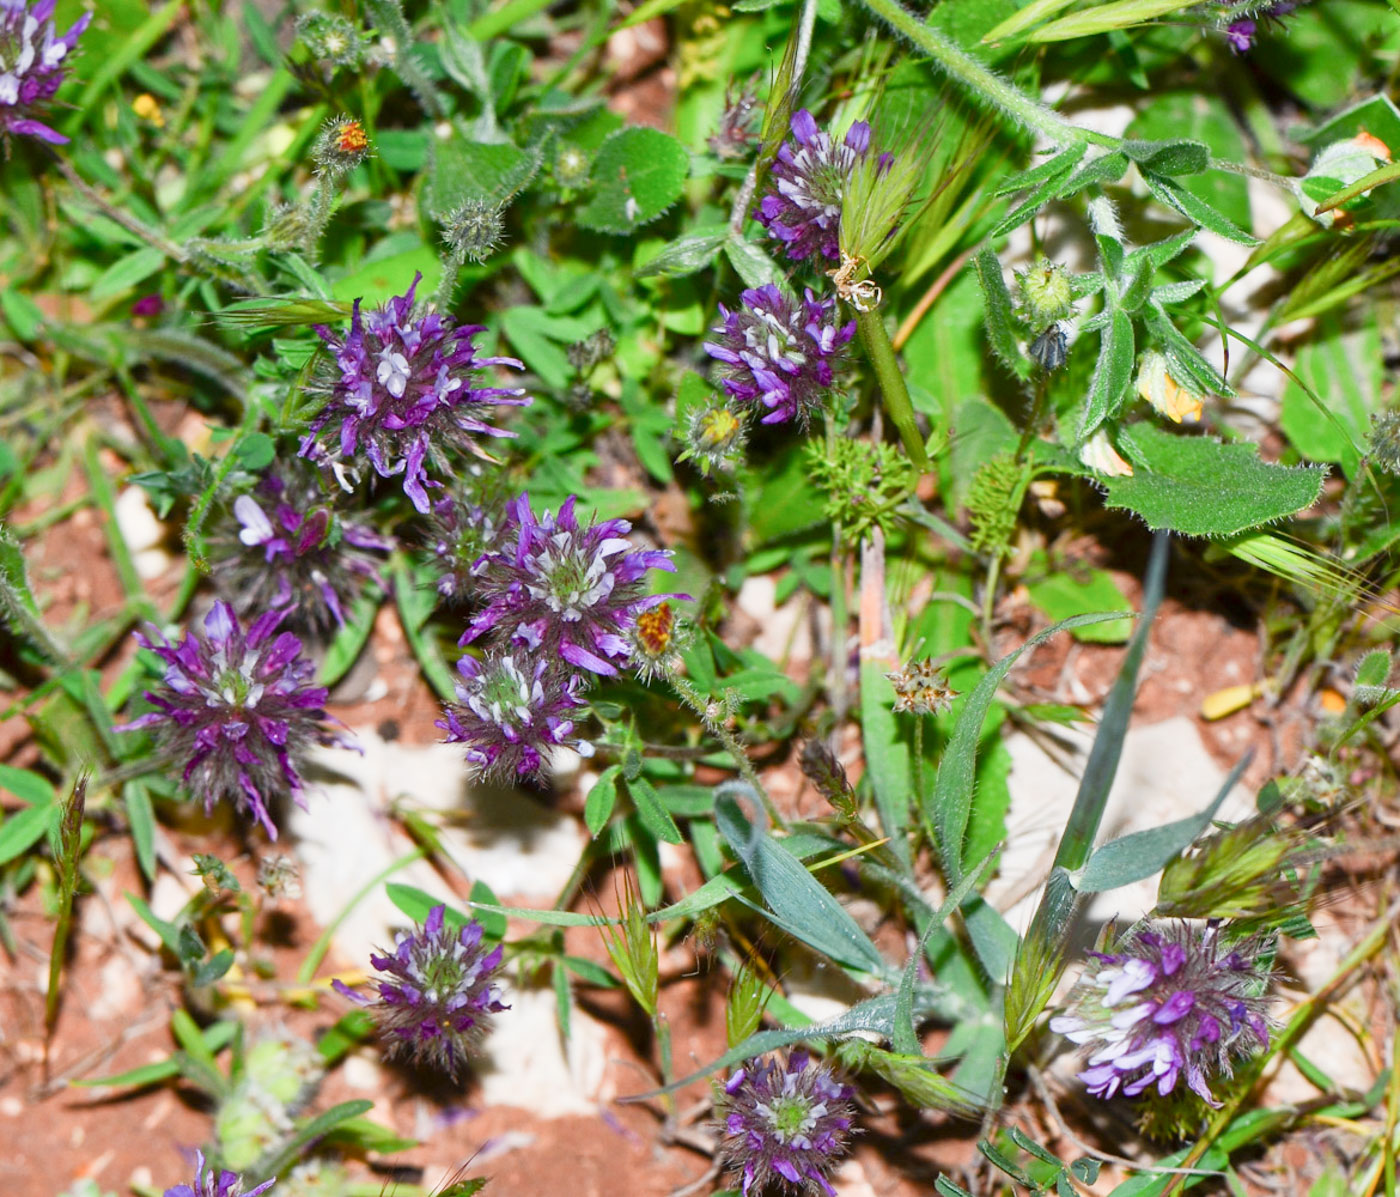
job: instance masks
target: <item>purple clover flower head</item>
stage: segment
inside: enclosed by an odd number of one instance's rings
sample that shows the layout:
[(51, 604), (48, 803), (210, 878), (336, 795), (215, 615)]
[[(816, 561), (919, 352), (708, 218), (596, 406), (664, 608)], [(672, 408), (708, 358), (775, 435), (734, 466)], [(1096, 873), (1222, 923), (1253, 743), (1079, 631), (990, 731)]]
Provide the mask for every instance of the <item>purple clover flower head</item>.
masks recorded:
[(475, 385), (477, 370), (502, 365), (523, 369), (520, 361), (506, 357), (478, 357), (473, 339), (485, 326), (456, 324), (436, 312), (414, 317), (414, 297), (420, 274), (406, 293), (365, 314), (356, 300), (349, 332), (342, 339), (322, 325), (316, 330), (332, 352), (335, 362), (326, 401), (300, 445), (301, 456), (354, 462), (362, 452), (380, 477), (403, 476), (403, 490), (421, 515), (431, 510), (427, 488), (441, 485), (428, 477), (428, 466), (441, 473), (449, 472), (448, 450), (486, 457), (478, 438), (514, 435), (485, 422), (488, 407), (529, 404), (522, 389)]
[(631, 655), (630, 639), (638, 614), (669, 599), (688, 599), (688, 595), (646, 595), (645, 590), (649, 570), (675, 571), (669, 551), (637, 549), (627, 538), (632, 525), (623, 518), (581, 525), (576, 513), (577, 498), (571, 496), (556, 512), (536, 517), (525, 493), (509, 504), (497, 548), (479, 561), (477, 594), (487, 605), (470, 620), (460, 643), (465, 644), (500, 627), (511, 643), (544, 660), (557, 661), (604, 676), (614, 676)]
[(444, 719), (436, 724), (447, 733), (447, 742), (466, 744), (466, 758), (487, 776), (504, 780), (535, 775), (548, 760), (553, 748), (566, 745), (589, 757), (593, 746), (574, 737), (573, 711), (585, 704), (580, 696), (585, 686), (583, 676), (558, 666), (556, 658), (548, 654), (496, 648), (480, 660), (466, 655), (458, 662), (457, 703), (445, 706)]
[(123, 726), (122, 730), (153, 729), (161, 756), (174, 763), (183, 763), (182, 781), (208, 812), (218, 800), (228, 800), (249, 811), (275, 841), (277, 834), (267, 804), (283, 792), (304, 806), (299, 762), (308, 744), (338, 742), (324, 725), (326, 690), (306, 684), (314, 669), (296, 635), (276, 631), (286, 612), (271, 610), (258, 617), (245, 631), (231, 605), (221, 600), (208, 611), (202, 630), (190, 629), (179, 643), (169, 643), (152, 627), (136, 638), (167, 664), (162, 687), (144, 694), (156, 709)]
[(336, 512), (323, 493), (315, 473), (299, 460), (267, 472), (251, 493), (238, 495), (214, 539), (219, 549), (213, 572), (220, 588), (241, 615), (272, 609), (285, 610), (294, 623), (317, 635), (345, 624), (347, 610), (370, 584), (384, 590), (374, 555), (390, 551), (395, 545), (369, 525)]
[(751, 1059), (731, 1075), (715, 1102), (722, 1138), (719, 1161), (729, 1170), (742, 1174), (742, 1193), (761, 1192), (774, 1185), (785, 1192), (835, 1192), (826, 1178), (847, 1151), (854, 1111), (852, 1088), (836, 1080), (828, 1066), (812, 1060), (804, 1051), (794, 1050), (784, 1066), (774, 1059)]
[[(1224, 34), (1234, 54), (1244, 54), (1252, 49), (1260, 28), (1260, 22), (1282, 25), (1282, 18), (1294, 12), (1304, 0), (1274, 0), (1229, 20), (1224, 29)], [(1234, 6), (1237, 13), (1240, 6)]]
[(1234, 54), (1247, 53), (1252, 47), (1258, 24), (1253, 19), (1245, 18), (1240, 18), (1229, 23), (1225, 31), (1226, 37)]
[(377, 990), (377, 999), (360, 995), (338, 980), (332, 983), (338, 992), (370, 1010), (388, 1044), (388, 1054), (444, 1071), (454, 1078), (486, 1030), (494, 1013), (507, 1009), (492, 978), (502, 959), (502, 946), (484, 951), (482, 926), (473, 920), (459, 927), (447, 926), (444, 905), (433, 906), (422, 928), (398, 934), (393, 953), (370, 955), (371, 964), (381, 974), (372, 983)]
[(52, 144), (65, 144), (70, 141), (35, 116), (56, 93), (65, 76), (65, 65), (80, 36), (89, 24), (92, 14), (86, 12), (61, 36), (56, 34), (53, 18), (57, 0), (38, 0), (31, 10), (26, 0), (0, 0), (0, 141), (6, 141), (11, 134), (32, 136)]
[(796, 261), (815, 255), (832, 260), (840, 258), (839, 237), (842, 195), (848, 178), (856, 163), (870, 150), (871, 128), (864, 120), (853, 123), (840, 144), (834, 143), (828, 133), (819, 129), (811, 113), (803, 108), (791, 117), (792, 140), (782, 143), (771, 171), (777, 189), (763, 198), (755, 216), (772, 237), (785, 243), (786, 258)]
[(206, 1167), (206, 1160), (201, 1150), (195, 1149), (196, 1163), (193, 1184), (180, 1184), (167, 1188), (163, 1197), (257, 1197), (271, 1188), (276, 1178), (269, 1179), (251, 1190), (243, 1191), (241, 1176), (223, 1168), (216, 1173), (212, 1167)]
[(1271, 974), (1261, 959), (1266, 943), (1255, 937), (1226, 947), (1215, 922), (1199, 925), (1178, 921), (1152, 924), (1130, 931), (1111, 954), (1092, 952), (1090, 964), (1072, 992), (1065, 1012), (1051, 1019), (1049, 1028), (1093, 1050), (1079, 1076), (1093, 1095), (1107, 1100), (1120, 1092), (1133, 1098), (1153, 1089), (1163, 1098), (1182, 1080), (1210, 1106), (1219, 1106), (1208, 1085), (1212, 1075), (1229, 1075), (1233, 1061), (1269, 1044), (1267, 985)]
[(728, 366), (721, 384), (740, 406), (760, 406), (767, 411), (760, 422), (769, 424), (796, 420), (805, 426), (830, 395), (843, 350), (855, 334), (855, 321), (840, 327), (834, 322), (836, 299), (818, 300), (809, 288), (800, 302), (789, 297), (773, 283), (741, 293), (741, 306), (732, 311), (720, 305), (723, 322), (712, 329), (719, 339), (703, 344), (707, 354)]

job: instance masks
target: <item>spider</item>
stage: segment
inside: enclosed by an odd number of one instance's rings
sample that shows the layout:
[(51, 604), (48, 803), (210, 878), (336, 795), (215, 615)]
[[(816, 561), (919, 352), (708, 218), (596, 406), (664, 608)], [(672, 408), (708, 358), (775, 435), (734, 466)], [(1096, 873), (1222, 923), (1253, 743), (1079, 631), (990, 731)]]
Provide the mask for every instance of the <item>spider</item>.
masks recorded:
[(870, 279), (855, 280), (854, 276), (860, 267), (866, 263), (866, 259), (859, 255), (852, 256), (843, 251), (839, 267), (827, 272), (834, 284), (839, 297), (860, 312), (868, 312), (878, 307), (882, 299), (882, 289)]

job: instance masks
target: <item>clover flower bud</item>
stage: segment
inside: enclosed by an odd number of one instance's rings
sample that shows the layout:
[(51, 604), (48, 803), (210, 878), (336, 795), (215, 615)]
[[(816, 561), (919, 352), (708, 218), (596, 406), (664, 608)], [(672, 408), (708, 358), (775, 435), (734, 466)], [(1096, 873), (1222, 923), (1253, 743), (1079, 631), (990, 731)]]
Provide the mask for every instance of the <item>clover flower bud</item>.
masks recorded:
[(295, 25), (296, 32), (313, 56), (332, 74), (337, 68), (344, 67), (354, 69), (360, 65), (365, 47), (363, 36), (355, 24), (338, 13), (312, 12), (298, 15)]
[(166, 664), (163, 684), (143, 696), (156, 707), (119, 730), (152, 729), (160, 758), (182, 767), (181, 779), (191, 794), (210, 812), (216, 802), (227, 800), (252, 814), (275, 841), (277, 833), (268, 804), (284, 792), (304, 807), (300, 768), (307, 746), (339, 742), (324, 724), (326, 689), (307, 685), (315, 669), (295, 635), (276, 632), (286, 613), (270, 609), (244, 629), (230, 604), (220, 600), (211, 608), (200, 629), (190, 629), (179, 643), (169, 643), (152, 627), (136, 635), (140, 645), (156, 653)]
[(315, 636), (346, 624), (346, 612), (370, 585), (383, 592), (385, 585), (377, 570), (376, 555), (390, 551), (395, 543), (365, 523), (337, 511), (324, 492), (317, 472), (298, 458), (269, 467), (252, 491), (237, 496), (212, 534), (215, 583), (241, 615), (271, 609), (288, 611), (289, 620)]
[(559, 186), (568, 190), (577, 190), (587, 185), (591, 174), (591, 160), (586, 152), (578, 146), (563, 143), (559, 149), (554, 160), (553, 171), (554, 177)]
[(216, 1174), (212, 1167), (206, 1168), (206, 1160), (201, 1150), (195, 1149), (196, 1161), (193, 1184), (180, 1184), (166, 1188), (163, 1197), (256, 1197), (271, 1188), (276, 1178), (269, 1179), (251, 1190), (243, 1191), (241, 1177), (235, 1172), (223, 1169)]
[(483, 198), (473, 198), (467, 200), (451, 211), (444, 221), (444, 240), (451, 254), (459, 261), (483, 262), (499, 250), (505, 241), (504, 215), (505, 205)]
[(457, 701), (444, 707), (444, 719), (435, 725), (447, 732), (446, 742), (466, 744), (466, 759), (486, 777), (504, 781), (534, 776), (548, 763), (555, 748), (567, 745), (585, 756), (592, 756), (592, 745), (574, 737), (573, 713), (584, 704), (581, 695), (586, 683), (581, 675), (560, 667), (552, 656), (496, 648), (479, 660), (467, 655), (458, 661)]
[(365, 998), (338, 980), (332, 982), (338, 992), (370, 1010), (391, 1056), (408, 1058), (414, 1065), (438, 1069), (455, 1078), (488, 1029), (492, 1015), (506, 1009), (493, 977), (503, 958), (501, 945), (486, 951), (483, 928), (475, 920), (449, 927), (444, 905), (433, 906), (422, 926), (398, 935), (393, 953), (371, 954), (370, 961), (380, 975), (372, 983), (378, 996)]
[(1200, 421), (1203, 410), (1202, 396), (1179, 382), (1169, 374), (1166, 356), (1155, 350), (1147, 350), (1139, 359), (1136, 387), (1137, 393), (1162, 415), (1176, 423)]
[(556, 512), (535, 516), (525, 493), (507, 506), (506, 523), (495, 551), (485, 556), (478, 570), (477, 595), (487, 604), (467, 625), (462, 645), (499, 629), (513, 647), (604, 676), (614, 676), (632, 654), (631, 637), (638, 615), (668, 599), (689, 599), (688, 595), (647, 595), (646, 588), (650, 570), (675, 571), (669, 550), (636, 549), (627, 538), (632, 526), (624, 519), (582, 523), (576, 514), (577, 499), (571, 496)]
[(436, 585), (437, 593), (449, 603), (463, 602), (472, 596), (476, 583), (477, 568), (483, 557), (496, 547), (504, 522), (501, 505), (487, 496), (481, 502), (449, 496), (435, 502), (428, 520), (427, 546), (433, 555), (440, 571)]
[(362, 122), (357, 119), (345, 116), (339, 116), (327, 121), (312, 148), (312, 157), (321, 173), (334, 177), (343, 176), (358, 166), (370, 155), (370, 144), (367, 132)]
[(1166, 1098), (1181, 1080), (1207, 1104), (1219, 1106), (1208, 1085), (1212, 1076), (1230, 1076), (1233, 1062), (1269, 1045), (1267, 989), (1271, 974), (1263, 959), (1267, 943), (1258, 937), (1227, 945), (1218, 923), (1195, 924), (1175, 920), (1142, 926), (1125, 935), (1113, 953), (1094, 952), (1063, 1013), (1051, 1019), (1050, 1029), (1091, 1050), (1086, 1069), (1078, 1074), (1091, 1094), (1107, 1100), (1119, 1093), (1133, 1098), (1152, 1090)]
[(795, 420), (805, 427), (833, 393), (836, 367), (842, 362), (843, 350), (856, 333), (854, 320), (840, 327), (835, 322), (835, 299), (818, 300), (809, 288), (801, 301), (792, 299), (772, 283), (742, 292), (740, 306), (732, 311), (720, 305), (722, 323), (713, 328), (716, 340), (704, 342), (704, 351), (727, 366), (720, 383), (738, 405), (766, 409), (760, 422), (768, 424)]
[(83, 13), (63, 35), (57, 35), (53, 18), (57, 0), (40, 0), (31, 8), (26, 0), (0, 0), (0, 142), (7, 146), (10, 134), (33, 136), (51, 144), (66, 144), (70, 140), (37, 118), (63, 83), (69, 57), (92, 17), (91, 12)]
[(854, 1112), (853, 1089), (835, 1079), (829, 1066), (813, 1061), (805, 1051), (793, 1050), (784, 1064), (772, 1059), (752, 1059), (733, 1073), (715, 1098), (722, 1140), (718, 1159), (724, 1168), (741, 1176), (744, 1195), (772, 1189), (786, 1193), (821, 1192), (835, 1196), (827, 1177), (847, 1153)]
[(414, 316), (414, 297), (420, 274), (406, 293), (365, 314), (355, 300), (350, 330), (341, 338), (322, 325), (315, 329), (331, 351), (335, 368), (319, 385), (326, 399), (298, 450), (303, 457), (339, 457), (341, 462), (354, 463), (362, 451), (379, 477), (402, 476), (404, 492), (421, 515), (430, 512), (428, 489), (441, 484), (428, 478), (428, 467), (450, 474), (447, 449), (486, 457), (477, 440), (482, 436), (507, 437), (513, 434), (484, 422), (487, 407), (529, 404), (522, 389), (475, 385), (480, 369), (502, 365), (523, 369), (519, 360), (505, 357), (478, 357), (474, 338), (485, 326), (457, 324), (436, 312)]
[(691, 460), (705, 477), (714, 473), (731, 471), (744, 460), (748, 430), (746, 420), (725, 400), (712, 396), (709, 402), (692, 408), (687, 412), (681, 437), (683, 449), (676, 460), (681, 461)]
[(725, 107), (717, 123), (715, 131), (706, 141), (710, 149), (721, 161), (746, 158), (757, 137), (754, 118), (757, 107), (757, 93), (755, 81), (750, 79), (736, 97), (733, 92), (733, 80), (726, 86)]

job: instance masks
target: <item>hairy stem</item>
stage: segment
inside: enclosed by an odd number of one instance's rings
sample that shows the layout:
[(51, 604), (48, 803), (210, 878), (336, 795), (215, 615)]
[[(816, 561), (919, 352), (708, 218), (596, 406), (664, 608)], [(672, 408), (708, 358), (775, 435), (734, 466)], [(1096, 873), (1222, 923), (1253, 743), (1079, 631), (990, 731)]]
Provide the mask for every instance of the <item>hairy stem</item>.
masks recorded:
[(863, 0), (870, 11), (929, 56), (936, 66), (967, 90), (973, 98), (998, 109), (1027, 129), (1040, 133), (1056, 146), (1081, 141), (1104, 146), (1118, 146), (1119, 139), (1077, 126), (1034, 100), (972, 56), (937, 30), (926, 24), (895, 0)]

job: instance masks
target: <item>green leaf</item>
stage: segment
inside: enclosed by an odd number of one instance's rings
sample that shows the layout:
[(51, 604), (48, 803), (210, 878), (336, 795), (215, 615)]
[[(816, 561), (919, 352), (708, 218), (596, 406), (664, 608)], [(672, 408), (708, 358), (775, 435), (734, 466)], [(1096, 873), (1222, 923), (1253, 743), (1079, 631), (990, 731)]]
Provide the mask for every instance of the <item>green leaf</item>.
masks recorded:
[(30, 806), (5, 818), (0, 825), (0, 864), (4, 864), (26, 852), (57, 824), (61, 811), (61, 806), (55, 803)]
[(625, 783), (641, 822), (656, 839), (671, 844), (683, 843), (683, 837), (671, 816), (662, 804), (654, 787), (643, 777), (639, 776)]
[(745, 793), (756, 807), (758, 801), (745, 786), (732, 785), (718, 789), (715, 803), (716, 823), (724, 838), (745, 867), (768, 906), (767, 917), (790, 934), (838, 963), (884, 977), (891, 970), (888, 963), (846, 910), (792, 854), (780, 846), (759, 823), (750, 821), (735, 793)]
[[(376, 260), (333, 284), (332, 293), (335, 299), (343, 301), (361, 300), (364, 307), (379, 306), (392, 297), (405, 293), (417, 274), (421, 273), (416, 295), (423, 298), (431, 296), (441, 278), (442, 264), (437, 252), (426, 244), (417, 248)], [(325, 306), (317, 303), (313, 308)]]
[(540, 165), (536, 152), (522, 150), (510, 142), (473, 142), (455, 139), (437, 146), (435, 167), (427, 191), (427, 208), (439, 221), (468, 199), (483, 199), (504, 203), (530, 182)]
[(595, 190), (591, 199), (576, 215), (577, 222), (584, 227), (607, 233), (626, 234), (656, 218), (680, 198), (689, 169), (689, 155), (675, 138), (652, 128), (634, 127), (620, 130), (609, 137), (600, 148), (592, 166), (591, 179)]
[(1260, 240), (1241, 228), (1214, 207), (1168, 177), (1143, 169), (1139, 171), (1151, 194), (1160, 202), (1176, 211), (1198, 226), (1234, 242), (1249, 246), (1257, 245)]
[(1036, 188), (1045, 183), (1059, 180), (1067, 175), (1084, 156), (1088, 148), (1088, 142), (1075, 142), (1036, 167), (1008, 177), (991, 193), (998, 198), (1018, 191)]
[(696, 273), (714, 262), (720, 250), (730, 238), (728, 225), (713, 225), (697, 229), (669, 243), (633, 271), (636, 278), (657, 277), (682, 277)]
[(94, 301), (103, 301), (132, 288), (161, 269), (167, 260), (163, 252), (152, 247), (143, 247), (119, 259), (106, 269), (93, 284), (89, 294)]
[(729, 261), (746, 286), (752, 289), (770, 284), (783, 284), (786, 273), (762, 247), (736, 236), (731, 236), (726, 242), (724, 248)]
[(614, 809), (616, 798), (616, 782), (621, 770), (619, 765), (611, 765), (603, 771), (589, 792), (585, 801), (584, 821), (594, 839), (606, 825)]
[(1133, 833), (1108, 842), (1093, 852), (1080, 875), (1072, 879), (1077, 890), (1084, 893), (1096, 893), (1121, 887), (1152, 876), (1192, 843), (1209, 825), (1211, 820), (1239, 779), (1252, 757), (1247, 754), (1229, 774), (1214, 800), (1200, 813), (1162, 826)]
[(1119, 444), (1136, 469), (1132, 476), (1106, 479), (1107, 506), (1132, 510), (1152, 529), (1166, 528), (1190, 536), (1225, 537), (1284, 518), (1311, 505), (1318, 499), (1327, 470), (1323, 467), (1287, 467), (1260, 462), (1256, 445), (1249, 443), (1224, 444), (1210, 437), (1175, 434), (1146, 423), (1120, 430)]
[(914, 799), (911, 746), (901, 734), (898, 721), (893, 711), (894, 689), (886, 675), (887, 665), (877, 660), (862, 660), (860, 669), (861, 726), (867, 770), (872, 786), (882, 829), (890, 839), (890, 847), (902, 865), (909, 866), (908, 831), (911, 807)]
[[(1163, 140), (1141, 140), (1127, 139), (1122, 144), (1123, 152), (1133, 161), (1143, 168), (1168, 176), (1199, 173), (1207, 169), (1210, 161), (1210, 149), (1204, 142), (1183, 139)], [(1194, 100), (1200, 98), (1193, 92), (1190, 98)]]
[(1086, 440), (1105, 420), (1116, 416), (1131, 383), (1135, 358), (1135, 337), (1131, 318), (1124, 311), (1113, 311), (1108, 327), (1102, 336), (1099, 355), (1091, 381), (1079, 437)]
[[(1039, 580), (1027, 583), (1027, 589), (1033, 604), (1051, 619), (1057, 621), (1088, 611), (1109, 611), (1118, 610), (1131, 614), (1131, 603), (1106, 571), (1094, 569), (1057, 568)], [(1111, 644), (1124, 643), (1131, 632), (1132, 620), (1125, 619), (1121, 621), (1096, 624), (1072, 630), (1073, 638), (1084, 642)]]
[(0, 788), (29, 805), (46, 805), (57, 800), (56, 791), (49, 781), (34, 772), (6, 764), (0, 764)]
[(1130, 137), (1167, 139), (1150, 144), (1193, 147), (1184, 163), (1193, 170), (1176, 170), (1178, 154), (1167, 152), (1158, 159), (1136, 159), (1144, 170), (1160, 176), (1189, 176), (1177, 182), (1182, 189), (1242, 228), (1250, 228), (1251, 216), (1247, 179), (1242, 175), (1207, 167), (1211, 156), (1220, 161), (1245, 161), (1249, 153), (1239, 127), (1223, 96), (1201, 88), (1156, 93), (1127, 129)]
[(148, 786), (143, 780), (133, 780), (124, 786), (124, 792), (127, 814), (137, 858), (143, 875), (150, 881), (154, 881), (156, 869), (155, 846), (155, 817)]
[[(179, 1062), (174, 1057), (106, 1077), (74, 1080), (69, 1082), (73, 1086), (86, 1088), (109, 1087), (137, 1087), (176, 1077), (180, 1073)], [(212, 1024), (202, 1031), (203, 1047), (210, 1057), (220, 1051), (232, 1041), (242, 1024), (234, 1020), (222, 1020)]]
[(1031, 366), (1019, 349), (1011, 297), (1003, 277), (999, 261), (990, 246), (986, 246), (977, 255), (974, 261), (984, 298), (987, 336), (993, 350), (1000, 362), (1020, 378), (1029, 377)]
[(316, 678), (316, 685), (328, 687), (335, 685), (351, 668), (359, 657), (372, 631), (382, 596), (376, 587), (371, 586), (360, 594), (346, 614), (345, 623), (337, 629), (327, 649)]
[(1010, 668), (1023, 652), (1033, 648), (1058, 632), (1122, 618), (1108, 612), (1076, 616), (1044, 630), (1002, 659), (987, 672), (969, 696), (956, 709), (956, 722), (939, 768), (934, 789), (925, 806), (925, 813), (935, 828), (941, 860), (950, 882), (955, 885), (964, 877), (964, 840), (974, 797), (977, 749), (983, 723), (999, 686)]

